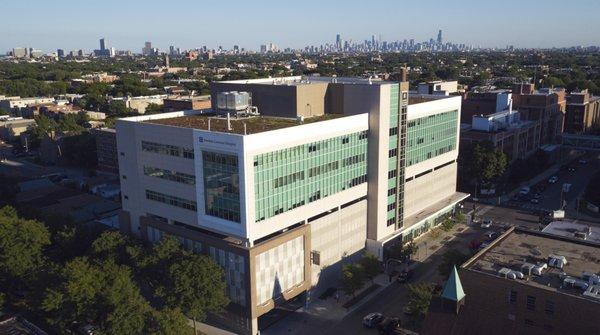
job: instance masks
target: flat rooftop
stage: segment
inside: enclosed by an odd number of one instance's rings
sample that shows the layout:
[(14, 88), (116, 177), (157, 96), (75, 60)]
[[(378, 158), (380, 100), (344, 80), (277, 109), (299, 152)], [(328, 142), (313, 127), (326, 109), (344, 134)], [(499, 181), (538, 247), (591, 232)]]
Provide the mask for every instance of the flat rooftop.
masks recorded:
[(311, 76), (292, 76), (288, 77), (282, 77), (266, 78), (242, 80), (220, 81), (215, 83), (236, 84), (250, 84), (269, 85), (292, 86), (332, 83), (347, 84), (370, 84), (375, 85), (396, 83), (389, 81), (385, 81), (380, 78), (372, 78), (346, 77), (333, 77)]
[[(488, 274), (493, 276), (504, 277), (498, 272), (503, 268), (521, 272), (521, 267), (524, 263), (537, 264), (546, 263), (550, 255), (564, 256), (568, 264), (562, 269), (547, 267), (540, 276), (532, 275), (523, 279), (510, 279), (506, 278), (503, 280), (514, 280), (520, 283), (580, 297), (586, 297), (583, 295), (584, 289), (563, 287), (563, 280), (566, 276), (580, 280), (584, 272), (596, 274), (600, 273), (600, 245), (565, 237), (555, 236), (541, 232), (536, 232), (521, 230), (517, 228), (511, 228), (478, 254), (464, 264), (463, 268)], [(600, 299), (588, 298), (599, 303)]]
[(548, 233), (553, 235), (574, 238), (582, 238), (582, 240), (585, 235), (585, 240), (590, 242), (597, 243), (600, 247), (600, 228), (596, 226), (587, 225), (566, 221), (554, 221), (547, 225), (541, 232)]
[[(302, 122), (296, 119), (260, 116), (245, 117), (239, 118), (231, 117), (230, 121), (232, 130), (228, 130), (226, 117), (207, 114), (200, 114), (196, 115), (181, 116), (170, 118), (147, 120), (142, 122), (180, 127), (214, 131), (215, 132), (229, 133), (243, 135), (248, 135), (306, 124), (323, 121), (344, 117), (342, 114), (327, 114), (304, 119)], [(210, 130), (209, 127), (209, 119), (210, 121)], [(244, 123), (246, 128), (244, 131)]]

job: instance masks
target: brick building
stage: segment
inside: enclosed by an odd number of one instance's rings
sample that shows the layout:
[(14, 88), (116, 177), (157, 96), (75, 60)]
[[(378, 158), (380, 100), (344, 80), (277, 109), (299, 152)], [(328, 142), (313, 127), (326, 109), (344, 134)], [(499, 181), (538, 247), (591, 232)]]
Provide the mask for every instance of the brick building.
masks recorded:
[(194, 110), (207, 109), (211, 108), (211, 101), (210, 96), (200, 96), (196, 97), (181, 98), (169, 99), (164, 99), (164, 112), (171, 112), (189, 110)]
[(567, 98), (565, 127), (565, 131), (571, 133), (578, 133), (587, 132), (596, 127), (600, 127), (600, 96), (591, 96), (587, 89), (570, 93)]
[(448, 281), (461, 289), (453, 291), (463, 294), (445, 295), (432, 301), (421, 334), (576, 334), (598, 334), (600, 330), (597, 320), (600, 316), (600, 262), (600, 245), (585, 240), (511, 228), (460, 267), (457, 277)]
[(513, 88), (513, 100), (514, 108), (519, 110), (523, 120), (535, 121), (539, 121), (540, 125), (540, 139), (542, 144), (555, 143), (563, 130), (564, 117), (566, 109), (566, 91), (562, 88), (541, 88), (536, 90), (534, 84), (516, 84)]
[(101, 128), (93, 130), (96, 140), (98, 166), (98, 170), (110, 173), (117, 174), (119, 173), (117, 152), (116, 143), (116, 133), (115, 129), (107, 128)]

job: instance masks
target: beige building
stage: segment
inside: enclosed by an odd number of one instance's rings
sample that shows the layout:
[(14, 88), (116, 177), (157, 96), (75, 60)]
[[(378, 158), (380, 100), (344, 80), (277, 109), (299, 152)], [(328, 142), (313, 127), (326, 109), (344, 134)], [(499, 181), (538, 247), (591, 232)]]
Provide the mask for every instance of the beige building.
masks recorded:
[(4, 118), (0, 118), (0, 139), (9, 142), (13, 142), (24, 132), (28, 130), (36, 124), (35, 120), (29, 119), (25, 119), (18, 117), (8, 117)]
[[(341, 265), (368, 249), (384, 261), (388, 246), (415, 238), (443, 221), (467, 195), (456, 192), (456, 160), (458, 152), (460, 97), (426, 96), (409, 105), (408, 84), (353, 78), (291, 77), (218, 83), (214, 92), (230, 90), (252, 93), (251, 105), (258, 108), (259, 115), (251, 108), (240, 110), (185, 111), (127, 118), (116, 121), (117, 147), (123, 202), (121, 230), (156, 243), (165, 234), (175, 235), (187, 248), (210, 256), (224, 268), (230, 304), (226, 319), (236, 333), (257, 334), (260, 318), (267, 318), (275, 307), (284, 306), (296, 296), (303, 300), (310, 288), (312, 296), (337, 283)], [(305, 102), (315, 107), (316, 116), (308, 116)]]

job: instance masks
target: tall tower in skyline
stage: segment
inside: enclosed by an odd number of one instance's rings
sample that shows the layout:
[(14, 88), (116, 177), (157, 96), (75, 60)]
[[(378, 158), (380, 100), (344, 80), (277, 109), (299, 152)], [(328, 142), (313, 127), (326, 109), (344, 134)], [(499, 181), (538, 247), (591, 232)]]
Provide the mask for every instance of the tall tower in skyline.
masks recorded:
[(342, 41), (341, 36), (342, 35), (338, 34), (336, 36), (336, 47), (338, 50), (342, 48)]
[(443, 42), (442, 31), (441, 29), (438, 31), (437, 42), (440, 46)]
[(99, 40), (100, 46), (100, 50), (102, 51), (106, 50), (106, 42), (104, 37)]

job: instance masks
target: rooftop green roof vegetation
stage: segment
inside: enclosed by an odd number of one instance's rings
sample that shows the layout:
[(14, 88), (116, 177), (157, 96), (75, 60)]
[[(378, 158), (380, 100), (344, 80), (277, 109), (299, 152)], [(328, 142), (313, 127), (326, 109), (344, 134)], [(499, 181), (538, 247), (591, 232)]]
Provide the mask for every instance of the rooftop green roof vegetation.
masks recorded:
[(162, 119), (148, 120), (144, 122), (148, 123), (159, 124), (163, 125), (199, 129), (204, 130), (209, 130), (209, 119), (210, 121), (210, 131), (247, 135), (280, 129), (339, 118), (345, 116), (341, 114), (326, 114), (307, 118), (302, 121), (297, 119), (272, 117), (257, 116), (236, 118), (232, 116), (230, 120), (232, 130), (228, 130), (226, 117), (213, 115), (198, 115), (184, 116)]

